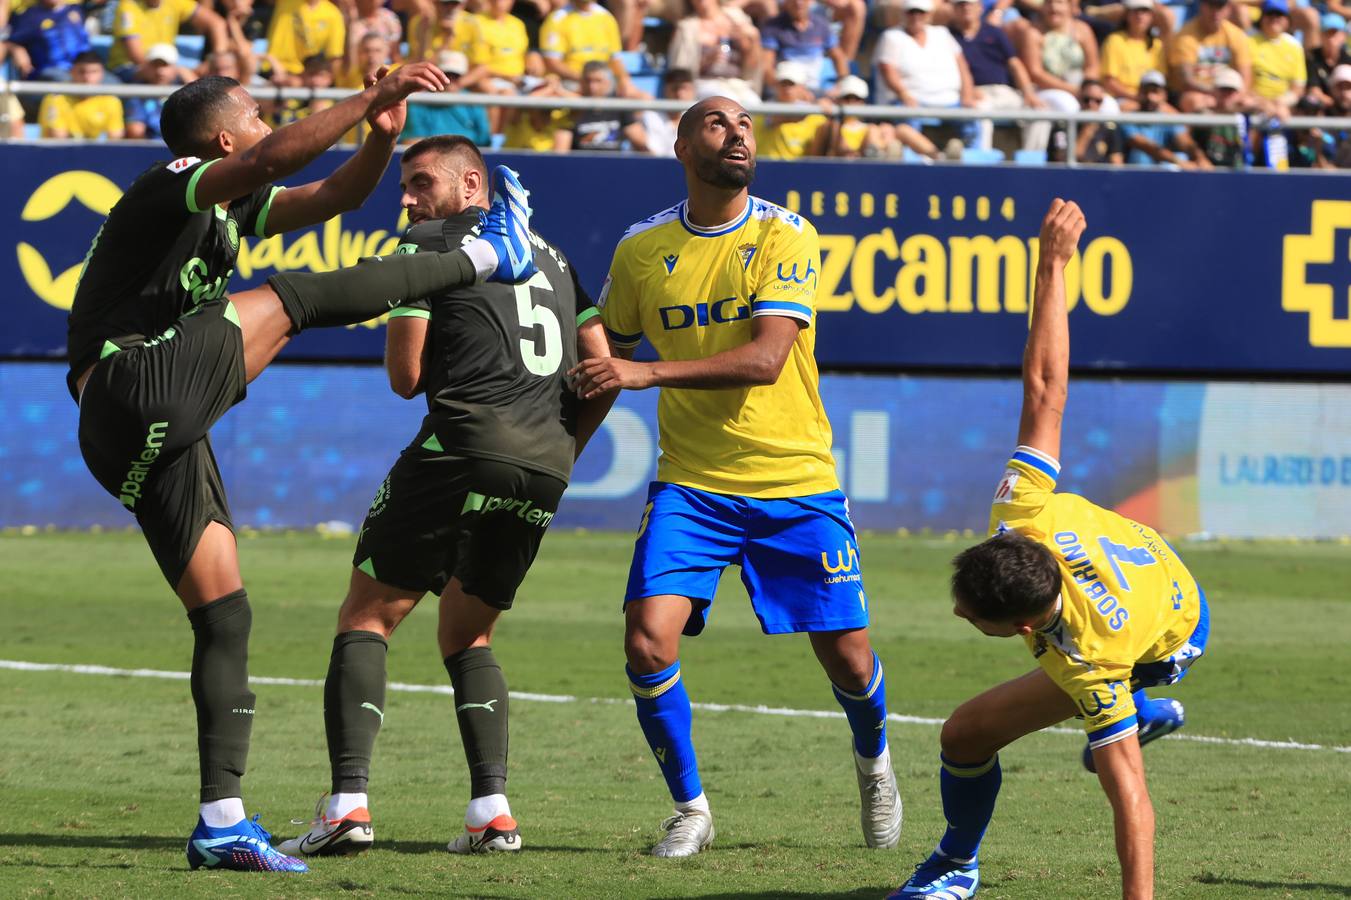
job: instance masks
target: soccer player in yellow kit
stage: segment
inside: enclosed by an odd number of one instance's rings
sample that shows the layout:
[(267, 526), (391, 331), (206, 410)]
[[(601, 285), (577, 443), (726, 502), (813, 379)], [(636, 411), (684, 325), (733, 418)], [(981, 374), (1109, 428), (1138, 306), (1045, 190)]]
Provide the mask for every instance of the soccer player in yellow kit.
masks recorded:
[[(701, 633), (723, 569), (737, 564), (763, 631), (769, 634), (806, 632), (853, 732), (865, 843), (873, 847), (894, 847), (899, 839), (902, 810), (886, 745), (883, 670), (868, 641), (868, 599), (863, 587), (857, 541), (831, 455), (831, 429), (821, 403), (814, 355), (815, 297), (820, 263), (817, 233), (801, 215), (749, 195), (756, 150), (751, 118), (738, 103), (718, 96), (695, 104), (679, 121), (675, 151), (685, 170), (689, 199), (630, 227), (620, 243), (597, 305), (619, 358), (585, 360), (573, 370), (582, 399), (620, 388), (662, 387), (658, 410), (661, 456), (639, 529), (625, 600), (627, 674), (640, 723), (677, 806), (652, 854), (663, 857), (688, 856), (708, 848), (715, 835), (691, 740), (691, 710), (678, 659), (680, 636)], [(646, 336), (661, 357), (654, 363), (632, 362), (633, 349)]]
[(1089, 740), (1084, 763), (1097, 774), (1113, 810), (1124, 897), (1135, 900), (1152, 898), (1154, 818), (1145, 780), (1140, 746), (1183, 725), (1183, 708), (1175, 700), (1146, 698), (1144, 688), (1177, 683), (1205, 650), (1210, 626), (1205, 596), (1173, 549), (1152, 529), (1068, 493), (1055, 493), (1062, 420), (1067, 395), (1069, 344), (1064, 272), (1087, 223), (1077, 204), (1055, 199), (1042, 225), (1033, 317), (1023, 362), (1024, 397), (1018, 445), (995, 491), (990, 521), (991, 538), (955, 557), (952, 584), (954, 613), (991, 637), (1022, 636), (1040, 667), (963, 703), (943, 725), (940, 782), (947, 829), (936, 850), (892, 897), (964, 900), (979, 886), (977, 851), (992, 815), (1001, 780), (997, 751), (1021, 737), (1074, 716), (1081, 718)]

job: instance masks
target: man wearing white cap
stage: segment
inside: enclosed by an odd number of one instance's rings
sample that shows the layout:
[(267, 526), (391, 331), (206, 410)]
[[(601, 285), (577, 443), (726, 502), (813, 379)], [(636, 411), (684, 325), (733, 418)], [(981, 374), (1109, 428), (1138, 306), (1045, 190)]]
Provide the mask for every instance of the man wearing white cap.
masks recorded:
[(904, 147), (932, 160), (942, 157), (937, 147), (918, 130), (903, 122), (865, 122), (851, 112), (851, 107), (867, 104), (870, 92), (867, 82), (858, 76), (850, 75), (838, 81), (833, 94), (840, 114), (828, 120), (817, 131), (812, 155), (848, 158), (867, 157), (901, 158)]
[[(146, 51), (144, 61), (135, 71), (134, 82), (161, 86), (186, 83), (195, 77), (191, 72), (187, 73), (178, 66), (179, 55), (174, 44), (162, 43), (150, 46)], [(128, 99), (125, 104), (125, 132), (127, 137), (133, 139), (160, 139), (160, 113), (165, 98), (144, 97)]]
[(1320, 19), (1321, 41), (1319, 47), (1309, 53), (1306, 62), (1308, 85), (1306, 99), (1311, 99), (1317, 106), (1325, 106), (1331, 103), (1331, 86), (1330, 77), (1333, 70), (1342, 65), (1351, 65), (1351, 53), (1347, 49), (1347, 21), (1342, 15), (1328, 11)]
[[(815, 154), (817, 132), (829, 122), (820, 112), (799, 117), (787, 116), (767, 116), (755, 126), (760, 135), (759, 154), (761, 158), (777, 160), (792, 160)], [(776, 102), (804, 104), (816, 102), (809, 84), (810, 77), (805, 63), (784, 60), (778, 63), (774, 72), (774, 98)]]
[[(1171, 165), (1181, 168), (1211, 168), (1211, 164), (1200, 151), (1184, 125), (1150, 124), (1122, 124), (1121, 131), (1127, 148), (1127, 163), (1137, 165)], [(1139, 94), (1140, 112), (1159, 112), (1165, 107), (1167, 96), (1165, 75), (1156, 70), (1149, 70), (1141, 76)]]
[(947, 29), (932, 24), (933, 0), (902, 0), (903, 20), (899, 26), (887, 29), (879, 39), (875, 54), (878, 73), (877, 103), (919, 107), (971, 107), (974, 102), (973, 84), (970, 72), (959, 45)]
[[(1351, 64), (1337, 65), (1329, 77), (1332, 99), (1332, 105), (1325, 110), (1326, 115), (1340, 117), (1351, 117)], [(1351, 168), (1351, 133), (1345, 131), (1333, 133), (1323, 131), (1321, 135), (1323, 141), (1321, 153), (1325, 167)]]
[[(1213, 165), (1220, 168), (1245, 168), (1249, 163), (1249, 148), (1260, 144), (1259, 135), (1249, 135), (1236, 125), (1202, 126), (1191, 129), (1191, 137), (1205, 158)], [(1260, 105), (1244, 88), (1242, 76), (1233, 68), (1223, 67), (1214, 73), (1215, 113), (1237, 115), (1259, 109)]]

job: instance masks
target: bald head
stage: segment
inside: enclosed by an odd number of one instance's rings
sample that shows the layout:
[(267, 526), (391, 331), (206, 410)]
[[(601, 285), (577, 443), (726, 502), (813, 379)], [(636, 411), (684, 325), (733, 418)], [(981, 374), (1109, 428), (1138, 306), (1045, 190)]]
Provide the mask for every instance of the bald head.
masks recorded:
[(718, 96), (704, 99), (696, 103), (683, 114), (678, 124), (677, 139), (689, 140), (707, 117), (719, 112), (733, 120), (749, 115), (739, 103), (727, 97)]

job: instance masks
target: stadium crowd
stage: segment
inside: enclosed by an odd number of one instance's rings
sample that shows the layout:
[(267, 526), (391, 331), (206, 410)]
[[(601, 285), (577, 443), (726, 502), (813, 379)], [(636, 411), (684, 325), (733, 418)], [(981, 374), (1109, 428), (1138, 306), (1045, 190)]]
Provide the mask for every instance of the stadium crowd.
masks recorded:
[[(405, 140), (441, 133), (464, 134), (480, 145), (546, 151), (672, 152), (675, 114), (587, 109), (521, 109), (492, 104), (497, 96), (667, 98), (685, 101), (721, 93), (748, 104), (764, 99), (818, 104), (821, 112), (799, 118), (767, 117), (758, 129), (762, 158), (846, 157), (1064, 160), (1072, 134), (1080, 162), (1201, 168), (1351, 168), (1351, 134), (1337, 129), (1292, 130), (1284, 126), (1290, 115), (1351, 117), (1351, 56), (1346, 47), (1351, 0), (1324, 0), (1317, 6), (1297, 6), (1298, 0), (1194, 0), (1190, 6), (1130, 0), (605, 0), (387, 0), (0, 0), (0, 57), (9, 78), (83, 83), (179, 85), (207, 74), (227, 75), (252, 88), (274, 125), (300, 118), (333, 101), (269, 99), (268, 87), (357, 88), (380, 66), (430, 59), (463, 91), (484, 95), (482, 106), (411, 104)], [(161, 99), (53, 95), (0, 98), (10, 135), (114, 140), (158, 137)], [(1073, 132), (1052, 123), (902, 121), (868, 123), (850, 110), (866, 103), (1004, 111), (1018, 109), (1233, 113), (1233, 125), (1200, 128), (1169, 124), (1088, 124)]]

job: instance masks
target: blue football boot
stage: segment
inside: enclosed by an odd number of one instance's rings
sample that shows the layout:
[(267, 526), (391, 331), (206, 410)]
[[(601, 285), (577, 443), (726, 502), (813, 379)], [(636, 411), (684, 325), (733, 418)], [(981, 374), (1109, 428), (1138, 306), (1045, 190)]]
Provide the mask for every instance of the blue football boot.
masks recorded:
[(979, 874), (977, 860), (962, 863), (935, 851), (927, 860), (917, 866), (911, 878), (887, 898), (887, 900), (907, 900), (911, 898), (927, 898), (931, 900), (966, 900), (975, 894), (979, 885)]
[(508, 167), (499, 165), (493, 171), (493, 199), (489, 211), (480, 213), (480, 237), (492, 246), (498, 258), (497, 268), (486, 277), (489, 282), (518, 283), (526, 281), (538, 271), (534, 263), (529, 226), (530, 208), (528, 204), (528, 193), (521, 184), (515, 172)]
[(271, 836), (258, 823), (258, 815), (250, 819), (244, 819), (234, 825), (218, 828), (208, 827), (200, 817), (196, 827), (187, 844), (186, 853), (190, 868), (194, 870), (203, 867), (220, 870), (284, 872), (307, 872), (309, 867), (304, 862), (275, 850), (270, 843)]

